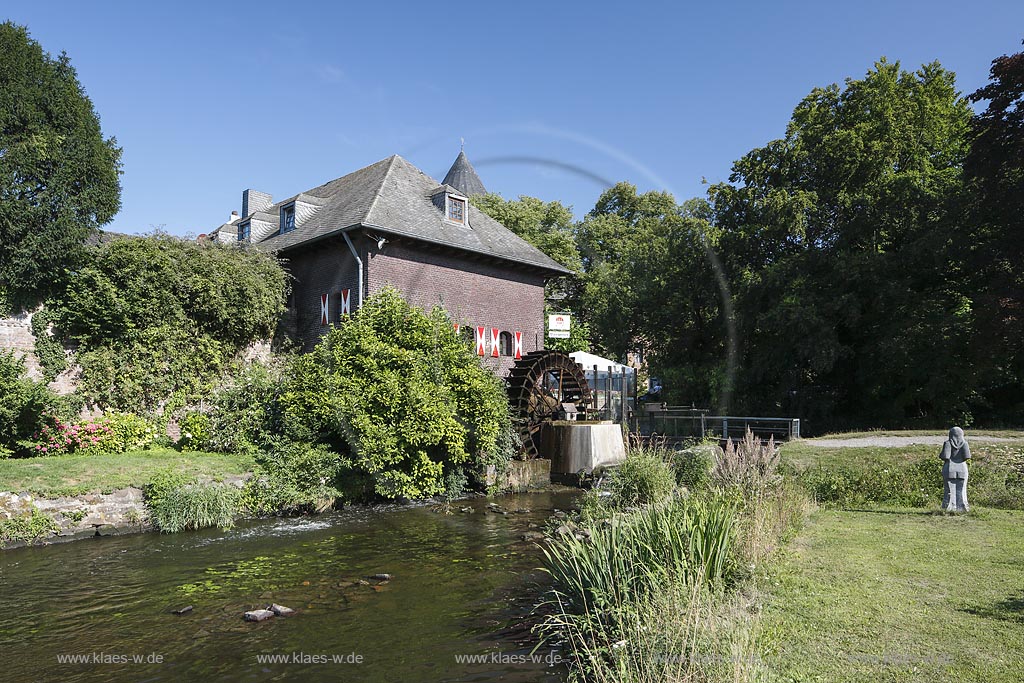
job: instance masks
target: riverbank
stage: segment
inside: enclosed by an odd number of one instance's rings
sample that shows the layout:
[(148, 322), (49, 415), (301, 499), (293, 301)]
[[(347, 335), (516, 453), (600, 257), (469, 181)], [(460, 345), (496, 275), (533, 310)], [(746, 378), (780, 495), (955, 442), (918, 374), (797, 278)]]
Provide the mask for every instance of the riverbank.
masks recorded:
[[(0, 460), (0, 550), (26, 545), (58, 543), (98, 536), (157, 531), (143, 490), (168, 473), (186, 473), (189, 480), (242, 491), (252, 475), (254, 460), (244, 455), (183, 452), (170, 449), (154, 449), (121, 454), (70, 455)], [(550, 483), (550, 462), (545, 460), (511, 461), (503, 472), (489, 471), (486, 483), (494, 493), (525, 491), (544, 487)], [(239, 510), (236, 519), (256, 516)]]

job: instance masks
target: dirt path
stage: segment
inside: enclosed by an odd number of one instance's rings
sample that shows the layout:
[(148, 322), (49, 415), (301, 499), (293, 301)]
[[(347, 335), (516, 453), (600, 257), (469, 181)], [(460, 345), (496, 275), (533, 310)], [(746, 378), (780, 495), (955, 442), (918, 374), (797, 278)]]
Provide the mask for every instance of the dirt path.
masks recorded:
[[(831, 448), (899, 447), (917, 444), (940, 445), (948, 438), (943, 436), (888, 436), (848, 438), (842, 439), (826, 438), (808, 439), (809, 442), (819, 446)], [(1016, 441), (1009, 438), (967, 434), (968, 441), (1003, 442)]]

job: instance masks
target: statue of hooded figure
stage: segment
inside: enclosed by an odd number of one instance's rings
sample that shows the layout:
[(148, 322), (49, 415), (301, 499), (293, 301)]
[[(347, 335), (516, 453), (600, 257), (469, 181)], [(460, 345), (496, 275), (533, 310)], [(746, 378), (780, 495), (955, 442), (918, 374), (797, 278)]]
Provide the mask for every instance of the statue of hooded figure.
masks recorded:
[(953, 427), (949, 432), (949, 437), (943, 444), (940, 456), (943, 462), (942, 470), (945, 486), (943, 501), (943, 509), (950, 512), (970, 510), (967, 500), (966, 488), (968, 477), (968, 469), (967, 462), (971, 457), (970, 449), (963, 431), (960, 427)]

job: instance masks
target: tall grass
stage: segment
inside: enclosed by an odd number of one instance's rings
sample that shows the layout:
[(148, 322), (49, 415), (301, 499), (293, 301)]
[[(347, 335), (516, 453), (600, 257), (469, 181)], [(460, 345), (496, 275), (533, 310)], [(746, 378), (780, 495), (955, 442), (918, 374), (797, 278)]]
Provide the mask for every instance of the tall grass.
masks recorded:
[(216, 526), (226, 530), (233, 526), (235, 517), (239, 512), (242, 494), (240, 490), (232, 486), (218, 483), (191, 483), (169, 490), (157, 501), (151, 504), (151, 517), (161, 531), (171, 533), (189, 529), (197, 529)]
[(673, 497), (632, 514), (619, 514), (589, 530), (589, 535), (564, 535), (556, 538), (543, 550), (544, 568), (553, 581), (549, 602), (565, 617), (555, 625), (557, 631), (566, 619), (578, 619), (582, 623), (590, 623), (597, 631), (617, 627), (621, 606), (645, 600), (672, 585), (722, 585), (730, 573), (730, 549), (734, 536), (735, 505), (722, 500)]
[[(628, 487), (611, 476), (606, 493), (590, 492), (579, 517), (585, 527), (578, 533), (555, 536), (543, 550), (544, 568), (553, 584), (541, 609), (547, 614), (539, 628), (545, 639), (558, 640), (571, 658), (571, 675), (578, 680), (605, 682), (753, 681), (765, 675), (755, 653), (756, 601), (750, 597), (753, 570), (799, 527), (811, 504), (802, 489), (782, 481), (777, 472), (778, 454), (773, 442), (762, 444), (749, 436), (720, 455), (717, 447), (681, 456), (662, 447), (631, 448), (623, 468)], [(665, 495), (662, 481), (665, 467), (672, 478), (668, 487), (678, 478), (701, 484), (689, 493), (680, 488)]]
[(742, 594), (722, 596), (696, 583), (689, 586), (673, 585), (636, 603), (624, 605), (620, 612), (622, 619), (608, 638), (611, 644), (597, 644), (590, 633), (574, 625), (566, 629), (566, 650), (571, 658), (574, 678), (598, 683), (677, 683), (696, 681), (728, 681), (737, 682), (759, 680), (763, 670), (755, 648), (756, 617), (749, 597)]

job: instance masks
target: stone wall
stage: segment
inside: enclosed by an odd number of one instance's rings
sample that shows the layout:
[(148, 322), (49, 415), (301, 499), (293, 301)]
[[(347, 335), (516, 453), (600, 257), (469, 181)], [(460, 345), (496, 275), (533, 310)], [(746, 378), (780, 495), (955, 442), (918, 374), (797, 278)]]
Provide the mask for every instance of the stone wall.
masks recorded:
[[(38, 380), (42, 378), (42, 371), (35, 353), (35, 339), (31, 327), (32, 313), (23, 313), (18, 315), (6, 318), (0, 318), (0, 351), (12, 350), (24, 360), (28, 372), (28, 376)], [(48, 386), (58, 394), (65, 395), (74, 392), (80, 372), (80, 367), (72, 363), (68, 369), (57, 376)]]
[(149, 528), (148, 513), (143, 500), (143, 490), (136, 488), (125, 488), (106, 494), (95, 493), (52, 499), (37, 498), (29, 493), (0, 492), (0, 521), (30, 515), (34, 510), (53, 519), (58, 528), (55, 535), (35, 541), (44, 543), (78, 539), (93, 536), (142, 531)]
[(23, 357), (31, 377), (38, 379), (42, 377), (38, 361), (34, 353), (35, 345), (35, 338), (31, 330), (31, 313), (24, 313), (12, 317), (0, 319), (0, 349), (5, 351), (12, 350)]

